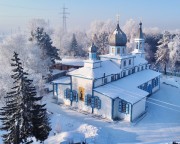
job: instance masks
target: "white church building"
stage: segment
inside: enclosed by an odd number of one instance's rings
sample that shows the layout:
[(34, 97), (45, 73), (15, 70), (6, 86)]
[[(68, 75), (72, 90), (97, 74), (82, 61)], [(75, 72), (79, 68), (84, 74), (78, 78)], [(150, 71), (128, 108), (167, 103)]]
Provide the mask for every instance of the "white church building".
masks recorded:
[(141, 116), (146, 112), (146, 100), (148, 96), (149, 96), (160, 88), (160, 73), (154, 71), (149, 69), (149, 65), (145, 58), (144, 45), (144, 41), (142, 29), (142, 23), (139, 24), (139, 28), (135, 40), (136, 47), (132, 53), (127, 53), (126, 47), (127, 39), (126, 35), (120, 28), (119, 24), (118, 22), (115, 31), (109, 36), (109, 54), (104, 55), (100, 55), (100, 60), (97, 59), (96, 56), (97, 47), (93, 44), (89, 49), (89, 59), (84, 61), (84, 67), (78, 69), (70, 72), (66, 76), (59, 79), (52, 81), (54, 97), (57, 97), (59, 103), (60, 102), (93, 114), (102, 116), (103, 118), (107, 118), (113, 120), (124, 120), (132, 122)]

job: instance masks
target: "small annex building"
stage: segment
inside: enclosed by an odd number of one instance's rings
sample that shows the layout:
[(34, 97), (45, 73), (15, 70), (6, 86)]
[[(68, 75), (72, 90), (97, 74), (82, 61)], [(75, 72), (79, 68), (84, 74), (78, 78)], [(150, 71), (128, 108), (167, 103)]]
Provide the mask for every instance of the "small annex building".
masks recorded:
[(146, 98), (156, 91), (160, 89), (160, 73), (154, 71), (149, 69), (149, 65), (145, 58), (144, 45), (144, 41), (142, 29), (142, 23), (140, 22), (138, 31), (136, 36), (135, 43), (136, 47), (132, 53), (127, 53), (126, 48), (127, 38), (125, 33), (121, 30), (118, 22), (116, 27), (112, 34), (109, 37), (109, 53), (105, 55), (100, 55), (100, 60), (96, 59), (96, 54), (97, 48), (93, 43), (89, 49), (89, 59), (84, 61), (84, 66), (76, 70), (67, 73), (67, 76), (63, 77), (52, 82), (53, 85), (54, 97), (57, 97), (58, 101), (65, 104), (82, 110), (113, 120), (124, 120), (132, 122), (138, 118), (146, 112)]

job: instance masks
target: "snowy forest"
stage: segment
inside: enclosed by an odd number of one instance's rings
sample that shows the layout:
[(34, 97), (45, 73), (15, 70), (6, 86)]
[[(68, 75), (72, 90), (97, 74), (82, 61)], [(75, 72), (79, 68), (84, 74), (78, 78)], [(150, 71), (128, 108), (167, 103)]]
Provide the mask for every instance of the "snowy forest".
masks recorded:
[[(8, 102), (8, 98), (18, 93), (22, 93), (22, 95), (29, 92), (35, 97), (28, 103), (33, 110), (29, 112), (26, 107), (22, 107), (20, 106), (24, 99), (20, 97), (18, 105), (20, 109), (23, 109), (33, 116), (33, 112), (37, 110), (39, 103), (40, 110), (44, 111), (43, 107), (45, 104), (41, 103), (42, 96), (45, 94), (44, 90), (45, 78), (50, 72), (50, 68), (55, 62), (55, 60), (60, 60), (64, 58), (79, 58), (86, 59), (88, 56), (88, 48), (92, 42), (98, 47), (98, 55), (104, 54), (108, 53), (109, 48), (108, 37), (115, 27), (115, 22), (110, 20), (104, 21), (93, 21), (85, 32), (80, 30), (63, 32), (61, 28), (52, 27), (49, 22), (42, 19), (34, 19), (29, 22), (25, 31), (18, 31), (9, 35), (2, 35), (0, 39), (0, 65), (1, 69), (0, 74), (0, 94), (1, 102), (5, 105), (11, 103), (12, 105), (15, 103)], [(145, 45), (146, 59), (151, 64), (152, 68), (165, 73), (168, 72), (180, 72), (180, 31), (162, 31), (158, 28), (147, 28), (143, 27), (143, 30), (145, 38)], [(128, 39), (127, 46), (128, 53), (130, 52), (135, 48), (134, 41), (138, 28), (138, 23), (140, 22), (130, 19), (126, 21), (125, 25), (121, 26), (122, 30), (126, 33)], [(27, 133), (27, 136), (33, 137), (34, 136), (41, 141), (45, 140), (50, 130), (48, 119), (44, 112), (44, 123), (47, 130), (42, 136), (38, 136), (37, 133)], [(27, 124), (23, 127), (17, 129), (28, 132), (27, 131), (36, 127), (35, 121), (40, 119), (33, 118), (31, 124)], [(28, 142), (32, 141), (23, 135), (14, 141)], [(17, 116), (21, 120), (17, 121), (11, 118), (15, 125), (18, 123), (23, 123), (21, 116), (25, 114), (21, 114)], [(8, 140), (7, 135), (4, 135), (5, 141)], [(26, 91), (20, 87), (28, 87)], [(1, 111), (2, 116), (6, 111)], [(2, 120), (6, 120), (5, 114)], [(5, 110), (9, 111), (11, 110), (7, 109)], [(28, 118), (27, 116), (22, 118)], [(15, 130), (18, 127), (14, 127)], [(17, 109), (17, 111), (22, 111)], [(31, 92), (27, 90), (31, 90)]]

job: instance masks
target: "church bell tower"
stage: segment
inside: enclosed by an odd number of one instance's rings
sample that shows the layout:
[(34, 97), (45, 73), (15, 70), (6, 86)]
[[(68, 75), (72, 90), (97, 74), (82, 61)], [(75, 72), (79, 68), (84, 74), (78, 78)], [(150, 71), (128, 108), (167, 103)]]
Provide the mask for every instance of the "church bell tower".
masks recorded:
[(139, 55), (140, 56), (144, 58), (145, 58), (144, 45), (144, 39), (142, 29), (142, 22), (139, 23), (139, 27), (135, 40), (134, 39), (135, 43), (135, 48), (133, 52), (131, 53), (134, 54)]

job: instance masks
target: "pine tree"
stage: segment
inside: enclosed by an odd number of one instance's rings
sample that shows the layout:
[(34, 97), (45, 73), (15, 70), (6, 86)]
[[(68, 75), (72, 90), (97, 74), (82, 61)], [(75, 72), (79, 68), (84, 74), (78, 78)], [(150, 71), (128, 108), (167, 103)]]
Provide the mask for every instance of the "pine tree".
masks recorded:
[(74, 33), (70, 44), (70, 51), (68, 52), (70, 52), (72, 56), (77, 57), (75, 56), (79, 56), (79, 52), (78, 45), (75, 34)]
[(7, 131), (7, 133), (2, 135), (4, 143), (7, 144), (11, 143), (16, 144), (20, 144), (18, 143), (22, 142), (20, 134), (20, 126), (22, 122), (21, 115), (22, 114), (21, 107), (21, 97), (22, 99), (21, 91), (22, 89), (21, 80), (23, 76), (23, 70), (22, 65), (19, 58), (17, 53), (14, 53), (13, 60), (12, 58), (13, 63), (10, 65), (16, 68), (13, 69), (14, 74), (11, 76), (14, 80), (14, 84), (15, 86), (13, 87), (11, 92), (7, 93), (7, 94), (5, 97), (5, 105), (0, 111), (1, 119), (3, 124), (2, 125), (1, 130)]
[(37, 104), (33, 106), (33, 115), (32, 119), (33, 129), (33, 135), (35, 136), (36, 140), (38, 140), (42, 142), (46, 139), (47, 139), (48, 136), (50, 131), (51, 131), (51, 129), (48, 117), (46, 111), (45, 107), (44, 109), (45, 105), (46, 104), (42, 105)]
[[(11, 76), (14, 80), (14, 84), (15, 86), (13, 87), (11, 92), (7, 93), (7, 94), (6, 98), (5, 96), (6, 104), (0, 111), (1, 118), (3, 125), (0, 129), (8, 132), (7, 133), (3, 135), (3, 141), (8, 144), (11, 143), (15, 144), (24, 143), (30, 143), (33, 141), (32, 140), (28, 138), (35, 136), (33, 130), (38, 128), (39, 127), (44, 127), (47, 129), (41, 129), (41, 133), (43, 133), (44, 139), (39, 140), (44, 141), (47, 137), (49, 135), (49, 131), (51, 130), (48, 119), (47, 118), (46, 109), (42, 107), (46, 106), (38, 104), (42, 97), (37, 97), (36, 94), (36, 90), (32, 83), (33, 81), (27, 78), (28, 74), (23, 71), (22, 65), (19, 58), (17, 53), (14, 53), (12, 66), (16, 68), (13, 69), (14, 74)], [(39, 118), (38, 121), (38, 125), (33, 124), (35, 123), (34, 118), (35, 117)], [(41, 113), (40, 118), (35, 114), (39, 113), (37, 114)], [(43, 109), (41, 109), (35, 107), (37, 105)]]

